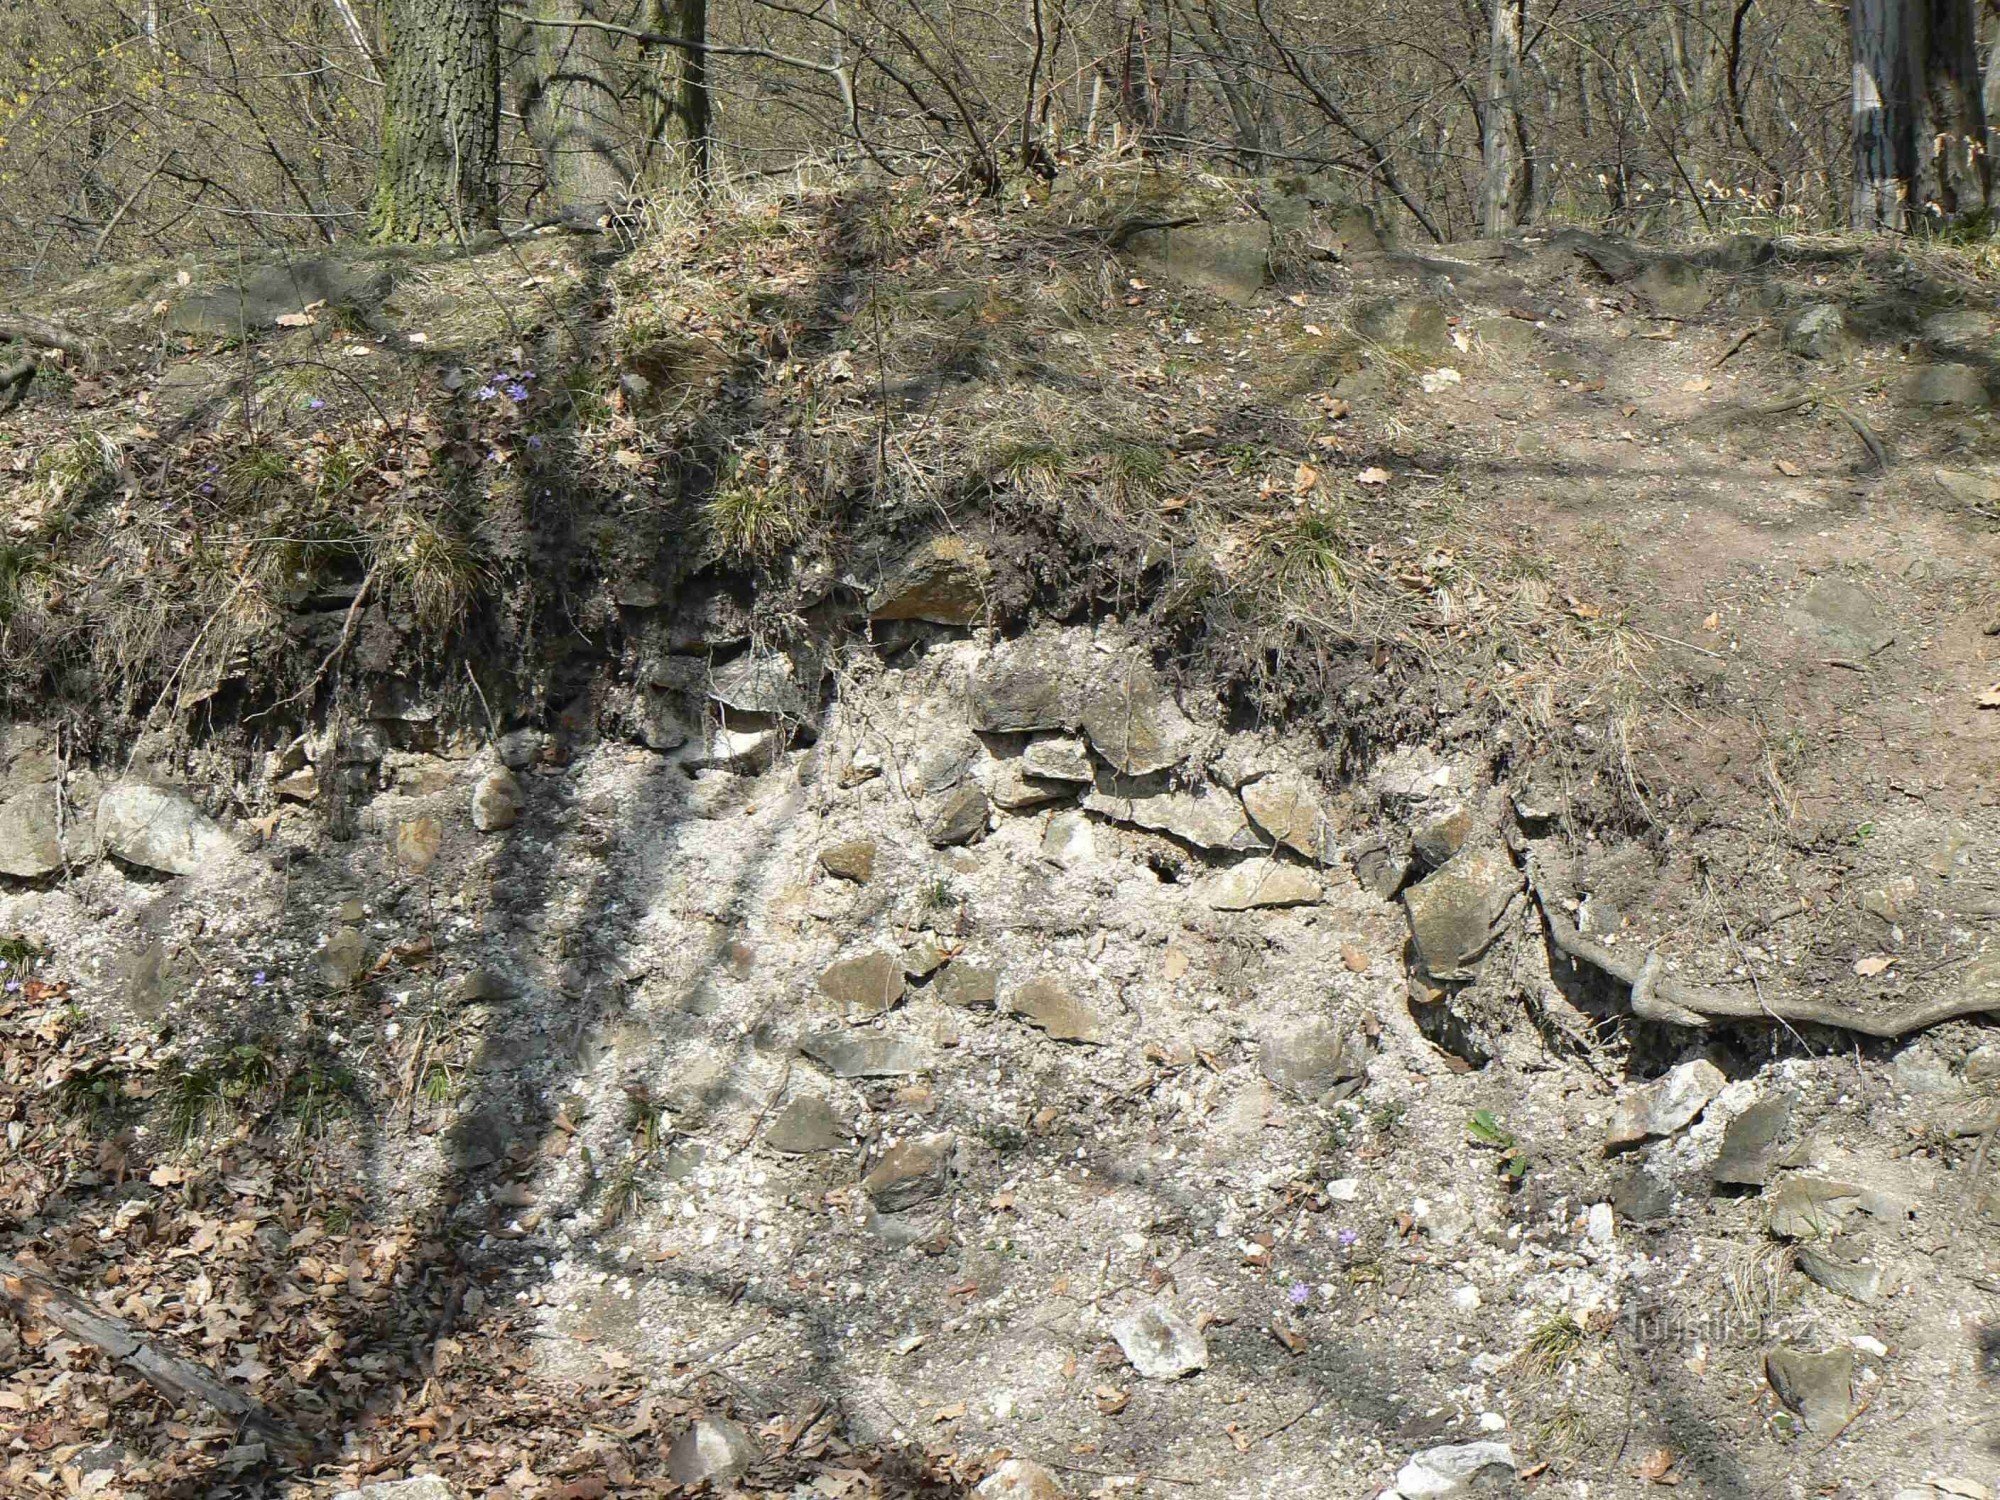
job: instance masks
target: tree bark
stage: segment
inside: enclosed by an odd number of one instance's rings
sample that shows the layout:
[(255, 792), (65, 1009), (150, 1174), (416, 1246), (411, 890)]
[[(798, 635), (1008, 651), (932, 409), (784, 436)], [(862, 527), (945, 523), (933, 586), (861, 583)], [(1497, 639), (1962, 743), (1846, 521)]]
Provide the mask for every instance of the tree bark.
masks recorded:
[(390, 64), (383, 105), (381, 153), (370, 225), (375, 238), (387, 241), (427, 241), (456, 238), (493, 225), (496, 220), (499, 82), (498, 11), (496, 0), (390, 0), (387, 9)]
[[(542, 162), (548, 190), (556, 209), (620, 203), (626, 195), (633, 175), (620, 139), (637, 140), (639, 121), (630, 117), (620, 89), (619, 64), (612, 35), (599, 29), (560, 25), (521, 27), (521, 103), (528, 134)], [(597, 9), (587, 0), (533, 0), (532, 12), (537, 18), (562, 23), (593, 16)], [(629, 118), (633, 127), (628, 134), (620, 128)]]
[(1853, 65), (1852, 128), (1854, 175), (1849, 222), (1857, 229), (1902, 232), (1980, 212), (1987, 206), (1990, 190), (1986, 112), (1980, 87), (1976, 0), (1850, 0), (1849, 18)]
[(708, 183), (712, 167), (712, 109), (706, 54), (699, 48), (707, 43), (707, 0), (653, 0), (652, 29), (697, 45), (689, 48), (668, 48), (662, 59), (658, 113), (653, 134), (662, 181), (678, 188), (701, 190)]
[(1489, 0), (1489, 40), (1486, 88), (1481, 118), (1483, 174), (1481, 190), (1482, 232), (1489, 237), (1503, 236), (1513, 228), (1514, 189), (1516, 170), (1515, 150), (1518, 126), (1515, 114), (1521, 50), (1521, 0)]

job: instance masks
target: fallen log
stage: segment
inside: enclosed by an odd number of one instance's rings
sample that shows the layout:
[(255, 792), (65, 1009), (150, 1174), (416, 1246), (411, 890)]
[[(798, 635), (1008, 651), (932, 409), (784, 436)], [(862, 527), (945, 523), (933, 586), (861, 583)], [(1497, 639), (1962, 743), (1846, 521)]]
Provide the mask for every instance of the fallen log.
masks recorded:
[(170, 1355), (152, 1345), (124, 1320), (101, 1312), (54, 1282), (8, 1258), (0, 1257), (0, 1298), (19, 1315), (35, 1318), (93, 1347), (155, 1388), (179, 1407), (200, 1404), (238, 1422), (242, 1429), (288, 1457), (301, 1458), (310, 1450), (305, 1438), (272, 1416), (246, 1394), (223, 1383), (208, 1368), (196, 1362)]
[(88, 364), (95, 362), (96, 349), (88, 339), (56, 323), (32, 315), (0, 309), (0, 340), (13, 339), (41, 348), (54, 348), (72, 355)]

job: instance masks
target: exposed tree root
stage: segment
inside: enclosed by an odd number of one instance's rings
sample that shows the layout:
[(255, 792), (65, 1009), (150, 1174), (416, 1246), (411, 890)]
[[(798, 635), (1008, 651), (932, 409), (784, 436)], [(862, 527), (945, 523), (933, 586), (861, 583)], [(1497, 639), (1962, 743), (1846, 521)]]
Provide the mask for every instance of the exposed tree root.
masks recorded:
[(9, 1259), (0, 1256), (0, 1299), (24, 1316), (34, 1317), (93, 1347), (150, 1384), (180, 1407), (198, 1403), (241, 1423), (245, 1432), (287, 1453), (303, 1454), (308, 1446), (303, 1438), (267, 1414), (254, 1400), (225, 1384), (203, 1365), (162, 1353), (122, 1320), (100, 1312), (55, 1283)]
[(1949, 1020), (2000, 1011), (2000, 991), (1966, 993), (1877, 1015), (1858, 1013), (1838, 1006), (1773, 989), (1734, 991), (1691, 985), (1662, 974), (1659, 954), (1623, 954), (1582, 935), (1545, 889), (1532, 855), (1526, 861), (1529, 882), (1554, 947), (1574, 960), (1587, 963), (1632, 988), (1632, 1010), (1644, 1019), (1698, 1029), (1721, 1019), (1820, 1025), (1883, 1039), (1898, 1038)]

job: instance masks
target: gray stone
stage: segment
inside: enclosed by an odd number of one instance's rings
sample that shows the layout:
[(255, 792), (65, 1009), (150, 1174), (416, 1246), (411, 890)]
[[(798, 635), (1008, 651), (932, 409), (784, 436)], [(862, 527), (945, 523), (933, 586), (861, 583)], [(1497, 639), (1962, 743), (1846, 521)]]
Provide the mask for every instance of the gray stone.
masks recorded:
[(1933, 353), (1950, 358), (1977, 362), (1992, 357), (1994, 339), (1992, 320), (1988, 314), (1968, 309), (1949, 309), (1925, 318), (1921, 328), (1922, 341)]
[(963, 1009), (994, 1005), (997, 999), (998, 973), (994, 969), (960, 960), (950, 963), (935, 982), (934, 993), (941, 1003)]
[(1067, 799), (1075, 794), (1076, 788), (1073, 782), (1048, 780), (1025, 774), (1018, 762), (1010, 761), (999, 765), (992, 778), (990, 792), (993, 803), (1004, 810), (1021, 811)]
[(307, 767), (279, 778), (272, 785), (272, 792), (281, 799), (311, 804), (319, 795), (319, 781), (315, 768)]
[(1426, 817), (1417, 824), (1412, 833), (1412, 852), (1419, 863), (1427, 869), (1440, 869), (1465, 847), (1474, 829), (1474, 813), (1470, 807), (1460, 803), (1438, 811)]
[(354, 984), (367, 972), (373, 957), (372, 948), (363, 934), (354, 927), (343, 926), (332, 933), (315, 955), (315, 966), (321, 978), (330, 988), (341, 989)]
[(1066, 985), (1052, 977), (1042, 976), (1030, 980), (1018, 987), (1009, 998), (1004, 1010), (1045, 1032), (1053, 1040), (1096, 1044), (1103, 1039), (1104, 1021), (1093, 1007), (1074, 996)]
[(0, 873), (21, 878), (39, 878), (59, 871), (64, 865), (57, 789), (50, 784), (18, 791), (0, 803)]
[(1906, 405), (1972, 409), (1983, 408), (1989, 403), (1984, 376), (1977, 368), (1961, 363), (1943, 362), (1919, 367), (1910, 373), (1897, 389), (1898, 398)]
[(1841, 578), (1823, 578), (1815, 582), (1797, 603), (1796, 612), (1802, 622), (1830, 640), (1837, 647), (1864, 656), (1880, 650), (1892, 640), (1895, 633), (1879, 603), (1861, 586)]
[(1241, 799), (1250, 817), (1269, 838), (1312, 860), (1320, 860), (1325, 850), (1325, 815), (1314, 785), (1302, 777), (1279, 774), (1253, 780), (1242, 788)]
[(1266, 1079), (1277, 1089), (1308, 1102), (1335, 1102), (1356, 1092), (1366, 1076), (1366, 1063), (1356, 1050), (1350, 1049), (1344, 1032), (1328, 1020), (1316, 1019), (1274, 1029), (1266, 1034), (1260, 1046), (1259, 1065)]
[(1199, 898), (1212, 910), (1233, 911), (1315, 904), (1321, 899), (1321, 883), (1307, 871), (1270, 859), (1251, 859), (1207, 876), (1199, 885)]
[(987, 830), (990, 808), (987, 796), (976, 786), (967, 783), (948, 795), (930, 818), (926, 827), (926, 837), (933, 846), (942, 848), (968, 844), (984, 836)]
[(530, 768), (541, 755), (550, 738), (541, 730), (525, 728), (512, 731), (500, 737), (495, 745), (495, 752), (501, 764), (510, 770), (521, 771)]
[(1251, 828), (1241, 800), (1232, 790), (1208, 784), (1191, 791), (1171, 788), (1163, 776), (1127, 777), (1106, 769), (1099, 773), (1094, 788), (1084, 797), (1083, 808), (1115, 821), (1169, 834), (1203, 849), (1251, 851), (1263, 842)]
[(1767, 1230), (1775, 1237), (1800, 1241), (1825, 1241), (1834, 1237), (1863, 1199), (1863, 1189), (1853, 1185), (1804, 1176), (1791, 1176), (1770, 1193), (1767, 1202)]
[(1072, 810), (1058, 813), (1051, 817), (1045, 830), (1039, 852), (1039, 858), (1062, 869), (1074, 869), (1094, 862), (1097, 858), (1096, 833), (1091, 820), (1083, 813)]
[(1782, 1095), (1758, 1101), (1729, 1122), (1711, 1175), (1717, 1184), (1765, 1186), (1778, 1163), (1780, 1143), (1791, 1122), (1791, 1101)]
[(871, 620), (916, 620), (965, 627), (982, 619), (992, 566), (979, 548), (956, 536), (936, 536), (921, 544), (870, 597), (868, 605)]
[(1432, 300), (1389, 297), (1364, 298), (1355, 305), (1351, 320), (1354, 331), (1367, 341), (1401, 351), (1439, 353), (1451, 347), (1449, 313), (1443, 305)]
[(1071, 729), (1078, 718), (1078, 696), (1074, 686), (1083, 669), (1072, 660), (1078, 641), (1058, 631), (1040, 631), (1000, 644), (972, 674), (967, 689), (969, 718), (972, 728), (987, 732), (1013, 732)]
[(1616, 1101), (1607, 1133), (1607, 1145), (1627, 1144), (1648, 1138), (1670, 1136), (1688, 1125), (1727, 1084), (1726, 1076), (1713, 1063), (1700, 1059), (1674, 1067), (1667, 1075)]
[(489, 772), (475, 785), (471, 805), (471, 817), (474, 828), (481, 832), (495, 832), (507, 830), (518, 822), (525, 805), (525, 796), (519, 781), (511, 771), (501, 766)]
[(817, 981), (819, 990), (851, 1015), (867, 1016), (880, 1015), (893, 1007), (904, 996), (905, 974), (899, 956), (883, 950), (835, 962), (822, 972)]
[(756, 774), (770, 768), (784, 744), (782, 735), (774, 729), (728, 729), (717, 726), (710, 729), (700, 742), (680, 749), (676, 759), (691, 771), (714, 770), (740, 774)]
[(1871, 1305), (1878, 1300), (1882, 1285), (1882, 1271), (1878, 1264), (1864, 1259), (1851, 1259), (1835, 1254), (1830, 1247), (1802, 1244), (1797, 1248), (1796, 1259), (1800, 1272), (1818, 1285), (1863, 1305)]
[(1030, 740), (1019, 759), (1023, 774), (1046, 780), (1089, 783), (1094, 779), (1094, 772), (1088, 749), (1080, 739), (1064, 735), (1042, 735)]
[(1358, 851), (1354, 856), (1355, 875), (1360, 885), (1383, 900), (1392, 899), (1403, 886), (1411, 872), (1413, 862), (1408, 854), (1380, 845)]
[(1431, 875), (1402, 893), (1417, 955), (1425, 971), (1438, 982), (1472, 979), (1478, 963), (1498, 935), (1498, 923), (1525, 882), (1502, 849), (1490, 847), (1463, 850)]
[(955, 1139), (949, 1134), (933, 1134), (906, 1140), (885, 1152), (860, 1183), (862, 1189), (879, 1212), (902, 1213), (942, 1194), (948, 1184)]
[(1809, 1432), (1831, 1434), (1840, 1430), (1853, 1416), (1852, 1390), (1854, 1355), (1850, 1348), (1840, 1348), (1824, 1353), (1812, 1353), (1789, 1346), (1778, 1346), (1765, 1355), (1765, 1372), (1774, 1392), (1785, 1406), (1800, 1416)]
[(1137, 1307), (1113, 1319), (1109, 1330), (1135, 1371), (1146, 1379), (1175, 1380), (1207, 1368), (1210, 1355), (1202, 1332), (1196, 1321), (1172, 1303), (1156, 1302)]
[(1065, 1493), (1051, 1471), (1037, 1463), (1022, 1459), (1009, 1459), (1003, 1462), (971, 1491), (971, 1500), (1067, 1500)]
[(845, 841), (828, 846), (821, 851), (819, 858), (821, 866), (830, 875), (859, 884), (865, 884), (873, 878), (877, 851), (875, 840), (863, 838)]
[(1988, 1044), (1975, 1049), (1966, 1057), (1963, 1067), (1963, 1075), (1966, 1082), (1975, 1086), (2000, 1080), (2000, 1045)]
[(761, 1457), (757, 1444), (741, 1426), (727, 1419), (704, 1416), (677, 1437), (668, 1452), (666, 1466), (669, 1478), (682, 1489), (707, 1484), (719, 1489), (748, 1471)]
[(803, 718), (809, 709), (806, 697), (797, 679), (795, 664), (789, 656), (779, 653), (760, 654), (753, 652), (737, 658), (715, 669), (706, 688), (709, 698), (728, 709), (743, 713)]
[(1813, 303), (1799, 310), (1785, 325), (1783, 339), (1785, 349), (1796, 356), (1817, 360), (1830, 360), (1839, 357), (1847, 346), (1847, 329), (1845, 320), (1839, 308), (1831, 303)]
[(446, 1480), (436, 1476), (422, 1476), (400, 1480), (375, 1482), (336, 1494), (332, 1500), (459, 1500), (459, 1494)]
[(1194, 731), (1148, 662), (1134, 650), (1099, 658), (1079, 688), (1079, 723), (1092, 748), (1119, 772), (1137, 777), (1164, 770), (1184, 760)]
[(178, 792), (140, 782), (116, 784), (104, 792), (98, 803), (96, 823), (98, 837), (104, 848), (132, 864), (174, 875), (187, 875), (215, 867), (234, 851), (228, 835)]
[(1394, 1494), (1406, 1500), (1425, 1500), (1487, 1490), (1492, 1479), (1510, 1483), (1518, 1464), (1509, 1444), (1488, 1440), (1463, 1444), (1438, 1446), (1415, 1454), (1395, 1475)]
[(1696, 317), (1706, 310), (1714, 295), (1707, 278), (1699, 268), (1689, 262), (1673, 258), (1661, 258), (1651, 262), (1629, 284), (1657, 315), (1668, 318), (1685, 319)]
[(804, 1095), (788, 1103), (772, 1121), (765, 1134), (765, 1145), (781, 1153), (797, 1155), (819, 1153), (842, 1148), (851, 1143), (851, 1130), (826, 1100), (818, 1095)]
[(799, 1043), (801, 1051), (840, 1078), (908, 1076), (928, 1072), (936, 1065), (935, 1049), (919, 1039), (874, 1032), (859, 1034), (843, 1031), (828, 1031), (805, 1035)]
[(1139, 267), (1169, 280), (1209, 292), (1228, 301), (1247, 304), (1269, 281), (1273, 228), (1268, 221), (1258, 218), (1143, 230), (1126, 237), (1122, 253)]

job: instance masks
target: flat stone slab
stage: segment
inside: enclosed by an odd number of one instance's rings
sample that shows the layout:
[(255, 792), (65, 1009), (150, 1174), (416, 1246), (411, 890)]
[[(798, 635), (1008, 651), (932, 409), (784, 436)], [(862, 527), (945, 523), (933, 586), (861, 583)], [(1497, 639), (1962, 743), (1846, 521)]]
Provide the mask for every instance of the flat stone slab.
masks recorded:
[(936, 1065), (936, 1050), (924, 1041), (890, 1034), (832, 1031), (810, 1034), (800, 1040), (800, 1051), (841, 1078), (906, 1076), (931, 1071)]
[(1204, 1336), (1193, 1318), (1171, 1303), (1159, 1302), (1142, 1305), (1113, 1319), (1109, 1330), (1132, 1366), (1144, 1379), (1175, 1380), (1207, 1368), (1210, 1356)]

